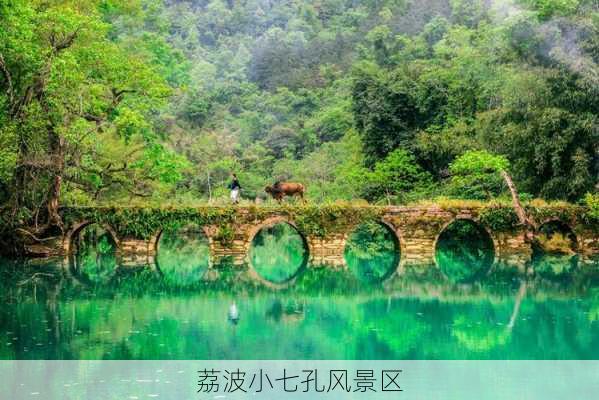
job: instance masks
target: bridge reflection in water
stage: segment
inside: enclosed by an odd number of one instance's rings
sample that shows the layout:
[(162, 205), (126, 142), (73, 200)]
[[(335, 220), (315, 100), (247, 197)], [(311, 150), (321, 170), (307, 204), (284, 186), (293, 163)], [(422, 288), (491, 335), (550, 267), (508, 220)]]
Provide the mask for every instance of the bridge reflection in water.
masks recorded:
[[(588, 238), (577, 236), (575, 241), (551, 227), (544, 230), (537, 249), (519, 266), (504, 255), (510, 239), (520, 245), (519, 233), (501, 237), (470, 218), (454, 217), (438, 220), (429, 233), (405, 230), (409, 224), (389, 219), (353, 225), (343, 235), (327, 233), (319, 239), (307, 235), (289, 218), (274, 217), (239, 229), (249, 243), (232, 234), (231, 253), (222, 252), (210, 227), (191, 224), (164, 230), (150, 240), (140, 242), (118, 234), (108, 224), (84, 223), (72, 228), (68, 241), (69, 258), (20, 261), (0, 261), (0, 338), (0, 359), (470, 359), (598, 359), (599, 351), (599, 263), (581, 255), (583, 246), (588, 246)], [(130, 254), (143, 255), (132, 262)], [(418, 250), (426, 253), (422, 258), (416, 257)], [(554, 249), (562, 249), (565, 254), (557, 255)], [(238, 254), (250, 255), (240, 261)]]
[[(364, 280), (378, 282), (419, 269), (426, 274), (441, 274), (455, 282), (473, 281), (500, 268), (508, 270), (516, 269), (522, 276), (530, 273), (531, 260), (541, 254), (526, 238), (525, 229), (497, 216), (508, 215), (511, 210), (505, 207), (498, 210), (476, 206), (448, 209), (433, 206), (419, 207), (359, 207), (336, 208), (334, 214), (324, 208), (312, 207), (294, 209), (278, 208), (253, 209), (249, 208), (221, 209), (214, 207), (201, 210), (189, 209), (183, 214), (177, 209), (159, 211), (161, 217), (146, 226), (145, 219), (152, 211), (127, 209), (125, 215), (134, 215), (141, 228), (141, 233), (130, 227), (116, 209), (110, 218), (98, 218), (99, 212), (71, 218), (64, 236), (47, 252), (77, 260), (76, 254), (81, 254), (82, 237), (96, 231), (97, 238), (114, 247), (109, 256), (96, 249), (105, 259), (116, 258), (115, 263), (122, 267), (137, 268), (151, 265), (166, 275), (171, 274), (174, 279), (194, 279), (204, 275), (211, 277), (216, 273), (212, 266), (227, 262), (249, 266), (255, 278), (278, 284), (287, 284), (296, 279), (303, 269), (317, 267), (348, 269)], [(576, 213), (562, 214), (545, 210), (543, 215), (561, 215), (562, 220), (549, 216), (543, 219), (535, 239), (553, 254), (557, 250), (575, 256), (566, 270), (576, 269), (579, 258), (584, 264), (599, 253), (599, 234)], [(288, 248), (278, 252), (275, 247), (287, 244)], [(169, 254), (168, 247), (180, 246)], [(195, 259), (191, 264), (186, 264), (188, 258)], [(197, 221), (195, 226), (185, 221)], [(78, 273), (86, 272), (76, 266)]]
[[(454, 283), (440, 273), (392, 275), (382, 282), (364, 279), (345, 269), (306, 268), (289, 284), (264, 285), (264, 278), (254, 279), (253, 266), (222, 263), (210, 266), (197, 281), (172, 279), (154, 266), (138, 269), (117, 267), (112, 275), (85, 280), (65, 270), (60, 259), (53, 263), (47, 260), (23, 263), (2, 261), (0, 324), (0, 359), (369, 359), (596, 359), (599, 355), (599, 277), (597, 265), (564, 273), (568, 269), (557, 267), (549, 276), (538, 274), (521, 279), (498, 268), (468, 283)], [(228, 316), (233, 303), (237, 312), (235, 324)], [(180, 260), (201, 270), (207, 264)]]
[[(152, 263), (121, 264), (118, 255), (118, 244), (111, 232), (96, 224), (87, 225), (79, 230), (72, 242), (71, 255), (64, 268), (76, 278), (87, 284), (102, 284), (111, 279), (115, 271), (146, 269), (155, 270), (167, 282), (176, 286), (190, 286), (206, 280), (216, 280), (222, 273), (223, 265), (236, 265), (228, 274), (244, 281), (254, 281), (274, 288), (292, 285), (308, 269), (321, 268), (348, 271), (342, 276), (372, 284), (383, 283), (391, 279), (414, 275), (423, 275), (458, 283), (471, 283), (502, 274), (520, 273), (524, 270), (552, 279), (561, 279), (576, 272), (582, 264), (577, 253), (560, 254), (544, 252), (542, 248), (536, 248), (532, 260), (521, 265), (505, 264), (496, 255), (493, 240), (488, 232), (480, 226), (467, 219), (456, 219), (444, 228), (436, 241), (434, 265), (411, 265), (407, 268), (401, 265), (403, 247), (390, 226), (383, 223), (371, 222), (358, 225), (344, 242), (344, 266), (317, 265), (309, 259), (309, 245), (299, 231), (291, 224), (284, 222), (275, 222), (258, 230), (252, 240), (247, 263), (240, 264), (232, 257), (221, 257), (214, 261), (210, 251), (210, 240), (203, 229), (193, 224), (176, 229), (162, 231), (157, 239), (157, 253)], [(592, 261), (586, 259), (584, 265), (593, 265)]]
[(166, 281), (171, 282), (176, 285), (183, 285), (192, 284), (199, 281), (209, 269), (210, 263), (209, 242), (202, 229), (194, 225), (189, 225), (182, 228), (162, 231), (158, 240), (157, 247), (156, 268)]
[[(307, 235), (289, 218), (273, 217), (239, 228), (244, 237), (234, 235), (227, 251), (215, 243), (218, 236), (210, 227), (191, 224), (174, 229), (162, 229), (153, 239), (143, 241), (116, 234), (110, 225), (86, 222), (73, 227), (66, 241), (69, 257), (50, 260), (0, 261), (0, 340), (0, 359), (458, 359), (595, 359), (599, 358), (599, 263), (581, 255), (590, 242), (583, 235), (569, 241), (570, 233), (559, 233), (552, 227), (545, 229), (531, 258), (529, 253), (522, 267), (514, 266), (505, 249), (520, 246), (520, 233), (500, 236), (472, 219), (452, 216), (436, 222), (428, 233), (415, 230), (423, 225), (388, 219), (353, 225), (344, 234), (327, 232), (319, 238)], [(240, 264), (238, 255), (247, 254)]]

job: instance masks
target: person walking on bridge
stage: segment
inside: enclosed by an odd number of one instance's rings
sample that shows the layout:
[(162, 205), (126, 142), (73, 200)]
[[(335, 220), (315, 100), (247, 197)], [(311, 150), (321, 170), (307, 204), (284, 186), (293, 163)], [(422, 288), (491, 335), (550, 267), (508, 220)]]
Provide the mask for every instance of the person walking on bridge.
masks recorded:
[(235, 173), (232, 173), (232, 180), (230, 184), (229, 185), (229, 189), (231, 190), (230, 197), (233, 204), (238, 204), (239, 202), (239, 197), (241, 188), (242, 188), (237, 177)]

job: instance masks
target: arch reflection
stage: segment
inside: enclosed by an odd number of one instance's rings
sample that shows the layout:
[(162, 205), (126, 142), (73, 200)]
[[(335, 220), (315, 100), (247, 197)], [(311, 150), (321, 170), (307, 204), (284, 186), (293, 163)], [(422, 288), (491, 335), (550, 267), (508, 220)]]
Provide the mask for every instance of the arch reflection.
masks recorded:
[(111, 232), (107, 229), (98, 224), (90, 224), (83, 227), (74, 233), (71, 244), (71, 267), (75, 275), (88, 283), (97, 284), (109, 281), (113, 275), (117, 267), (117, 244)]
[(274, 225), (262, 228), (255, 236), (252, 241), (249, 255), (251, 266), (261, 278), (274, 283), (283, 283), (292, 279), (307, 265), (308, 253), (306, 241), (294, 227), (287, 223), (282, 222)]
[(475, 280), (488, 272), (492, 265), (494, 260), (494, 245), (492, 239), (487, 231), (481, 226), (472, 220), (462, 219), (458, 219), (449, 224), (441, 233), (438, 238), (435, 249), (435, 257), (437, 264), (441, 270), (450, 281), (459, 282), (466, 282)]
[(400, 249), (399, 242), (394, 232), (384, 224), (376, 222), (371, 222), (360, 224), (349, 237), (344, 252), (344, 257), (350, 271), (361, 280), (372, 282), (382, 281), (388, 277), (396, 270), (400, 256)]
[(190, 225), (185, 227), (177, 229), (166, 230), (161, 233), (157, 242), (157, 251), (156, 260), (157, 268), (164, 279), (165, 283), (175, 285), (188, 285), (196, 283), (200, 281), (206, 273), (210, 266), (210, 248), (209, 241), (203, 230), (199, 227), (195, 225)]

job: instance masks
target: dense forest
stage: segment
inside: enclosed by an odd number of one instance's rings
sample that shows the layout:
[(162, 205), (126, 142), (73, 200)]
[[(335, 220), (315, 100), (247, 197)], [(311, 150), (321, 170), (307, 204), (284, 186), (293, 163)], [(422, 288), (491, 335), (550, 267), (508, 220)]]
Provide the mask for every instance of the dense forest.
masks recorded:
[(305, 183), (310, 202), (362, 199), (374, 203), (402, 203), (440, 196), (486, 200), (507, 195), (498, 170), (509, 170), (524, 199), (536, 197), (594, 204), (598, 209), (599, 136), (599, 2), (593, 0), (49, 0), (0, 0), (0, 206), (9, 221), (59, 223), (59, 205), (126, 204), (190, 204), (224, 201), (230, 172), (239, 174), (245, 200), (263, 197), (263, 186), (281, 178)]

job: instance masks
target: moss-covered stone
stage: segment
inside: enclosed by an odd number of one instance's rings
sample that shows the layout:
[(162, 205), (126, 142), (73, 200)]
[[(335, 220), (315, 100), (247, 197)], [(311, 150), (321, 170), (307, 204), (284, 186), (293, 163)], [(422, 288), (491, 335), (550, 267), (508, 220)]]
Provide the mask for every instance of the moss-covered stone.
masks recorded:
[(383, 207), (358, 207), (335, 205), (324, 205), (322, 206), (242, 207), (232, 207), (156, 208), (122, 207), (92, 208), (64, 208), (60, 211), (67, 226), (73, 225), (82, 221), (110, 225), (119, 235), (135, 237), (142, 239), (150, 238), (159, 231), (167, 229), (173, 230), (192, 223), (199, 226), (214, 225), (219, 227), (218, 232), (215, 238), (225, 243), (234, 239), (234, 225), (252, 224), (276, 216), (283, 216), (294, 222), (298, 228), (303, 234), (323, 237), (328, 234), (342, 232), (362, 222), (379, 219), (385, 211)]

